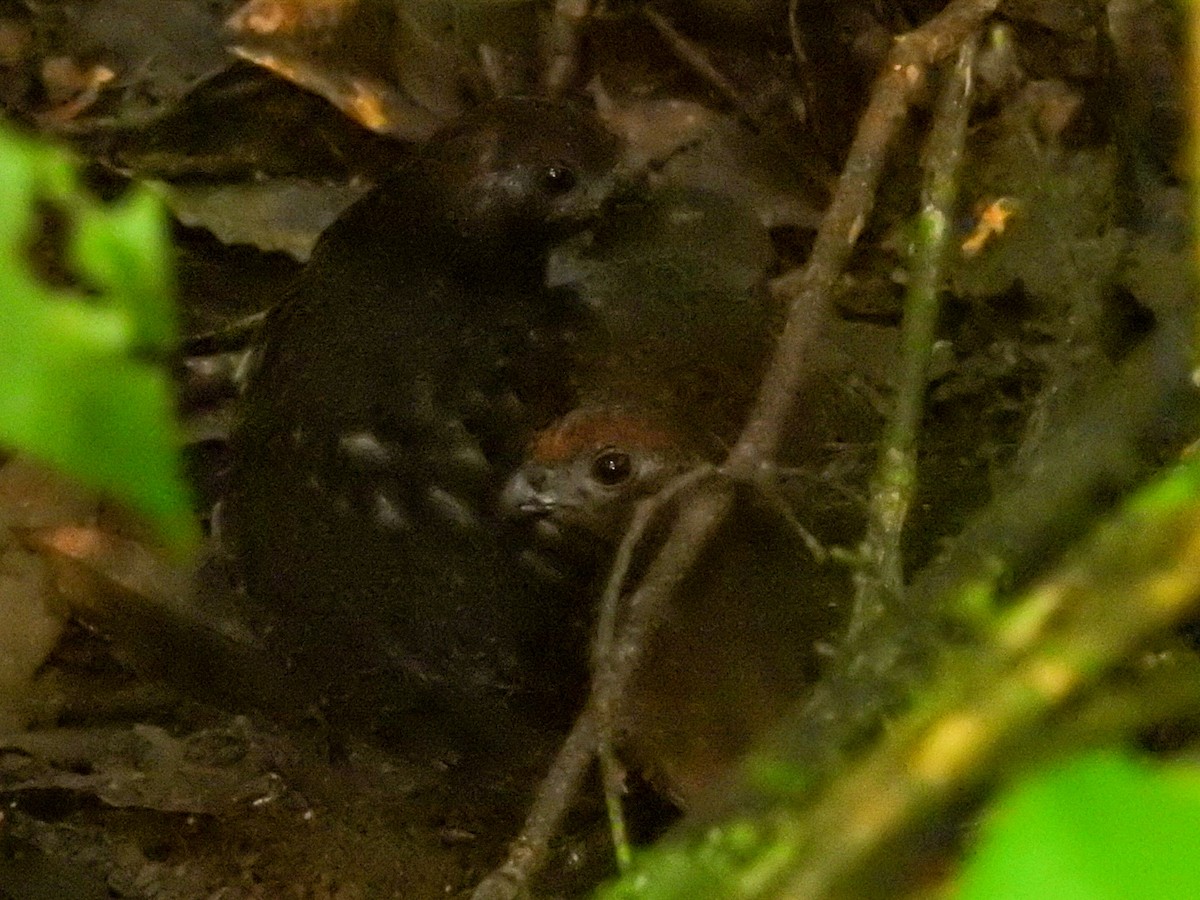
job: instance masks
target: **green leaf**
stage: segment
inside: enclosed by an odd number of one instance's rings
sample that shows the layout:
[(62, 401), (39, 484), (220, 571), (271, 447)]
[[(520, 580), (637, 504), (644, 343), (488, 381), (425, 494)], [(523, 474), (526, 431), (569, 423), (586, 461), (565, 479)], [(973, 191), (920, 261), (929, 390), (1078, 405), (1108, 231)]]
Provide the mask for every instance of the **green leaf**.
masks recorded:
[[(102, 205), (82, 191), (71, 163), (62, 153), (0, 129), (0, 442), (47, 461), (91, 488), (110, 492), (147, 516), (171, 548), (181, 551), (195, 544), (197, 531), (179, 461), (172, 389), (163, 364), (175, 343), (169, 236), (164, 211), (149, 191), (139, 188), (111, 206)], [(93, 295), (44, 284), (30, 266), (29, 251), (41, 223), (39, 203), (49, 203), (67, 216), (67, 259), (81, 283), (96, 290)]]
[(1038, 775), (1021, 784), (1000, 799), (985, 824), (979, 848), (965, 868), (958, 893), (959, 900), (1015, 900), (1049, 898), (1057, 900), (1126, 900), (1200, 897), (1200, 773), (1193, 767), (1155, 767), (1112, 752), (1082, 758)]

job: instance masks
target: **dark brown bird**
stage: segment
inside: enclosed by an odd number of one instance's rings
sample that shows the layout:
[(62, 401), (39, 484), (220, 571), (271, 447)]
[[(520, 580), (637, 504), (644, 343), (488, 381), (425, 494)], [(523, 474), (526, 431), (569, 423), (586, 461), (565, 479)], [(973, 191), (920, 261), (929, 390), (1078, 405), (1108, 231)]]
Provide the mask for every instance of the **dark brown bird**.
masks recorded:
[[(673, 598), (625, 700), (622, 728), (625, 753), (679, 804), (690, 807), (729, 774), (740, 756), (805, 693), (819, 675), (819, 643), (832, 640), (841, 621), (841, 599), (847, 596), (845, 571), (817, 563), (779, 508), (748, 489), (740, 493), (733, 515), (724, 523)], [(573, 412), (538, 435), (529, 446), (525, 462), (511, 475), (503, 495), (509, 515), (537, 520), (542, 538), (561, 551), (579, 543), (611, 547), (623, 535), (638, 502), (706, 458), (695, 436), (662, 413), (619, 406), (595, 406)]]
[(433, 137), (406, 166), (368, 193), (324, 233), (298, 283), (267, 323), (234, 443), (235, 463), (221, 519), (270, 642), (293, 664), (295, 681), (329, 702), (332, 716), (360, 724), (430, 699), (484, 729), (503, 730), (510, 699), (530, 694), (561, 695), (552, 679), (530, 678), (530, 671), (554, 670), (582, 612), (544, 571), (520, 565), (521, 535), (492, 513), (499, 474), (513, 467), (534, 425), (560, 413), (571, 400), (563, 373), (577, 311), (566, 292), (545, 287), (546, 254), (555, 241), (595, 219), (617, 182), (615, 140), (582, 108), (530, 99), (508, 99), (486, 104)]

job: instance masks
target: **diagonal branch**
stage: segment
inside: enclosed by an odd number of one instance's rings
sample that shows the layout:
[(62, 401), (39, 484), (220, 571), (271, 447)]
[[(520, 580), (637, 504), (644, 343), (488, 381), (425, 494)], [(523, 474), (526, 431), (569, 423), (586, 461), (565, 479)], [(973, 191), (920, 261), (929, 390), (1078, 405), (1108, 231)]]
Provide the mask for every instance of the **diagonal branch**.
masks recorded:
[[(772, 465), (806, 363), (828, 313), (833, 288), (870, 213), (888, 150), (913, 98), (924, 85), (926, 70), (954, 52), (994, 11), (1000, 0), (953, 0), (941, 13), (919, 28), (897, 39), (884, 72), (877, 80), (807, 266), (776, 281), (776, 289), (791, 300), (788, 320), (746, 426), (723, 467), (732, 480), (753, 481)], [(525, 824), (504, 863), (476, 888), (472, 900), (514, 899), (546, 857), (548, 844), (597, 749), (602, 722), (618, 721), (622, 693), (631, 680), (656, 618), (734, 504), (731, 482), (721, 482), (700, 490), (683, 502), (664, 545), (628, 602), (625, 624), (608, 661), (597, 669), (588, 705), (578, 719), (541, 786)]]

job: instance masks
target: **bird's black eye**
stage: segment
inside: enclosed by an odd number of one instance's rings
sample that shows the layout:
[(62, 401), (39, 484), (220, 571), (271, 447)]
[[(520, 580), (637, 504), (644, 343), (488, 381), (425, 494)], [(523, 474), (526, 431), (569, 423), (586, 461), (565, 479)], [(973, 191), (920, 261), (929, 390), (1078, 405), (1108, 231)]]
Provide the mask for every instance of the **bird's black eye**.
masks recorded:
[(576, 183), (576, 177), (573, 171), (563, 163), (556, 163), (548, 166), (543, 172), (543, 180), (546, 191), (551, 194), (561, 194), (566, 193), (573, 189)]
[(599, 452), (592, 461), (591, 470), (592, 477), (600, 483), (606, 486), (616, 486), (627, 480), (633, 472), (632, 459), (627, 452), (609, 448)]

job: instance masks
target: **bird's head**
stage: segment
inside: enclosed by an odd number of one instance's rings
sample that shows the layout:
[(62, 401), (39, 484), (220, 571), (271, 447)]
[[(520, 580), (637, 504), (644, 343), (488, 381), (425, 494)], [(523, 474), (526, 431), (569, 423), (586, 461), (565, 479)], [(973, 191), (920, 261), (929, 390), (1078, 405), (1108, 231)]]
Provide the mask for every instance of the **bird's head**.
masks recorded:
[(625, 180), (618, 166), (618, 141), (587, 108), (563, 102), (514, 97), (496, 100), (471, 111), (435, 135), (423, 151), (447, 180), (448, 216), (459, 223), (465, 234), (493, 240), (499, 237), (533, 240), (568, 231), (593, 220)]
[(663, 416), (618, 406), (599, 406), (576, 409), (536, 435), (529, 445), (525, 460), (506, 481), (500, 500), (505, 516), (537, 520), (542, 531), (553, 537), (567, 530), (610, 541), (617, 541), (627, 526), (638, 501), (655, 493), (674, 478), (703, 460), (692, 438)]

